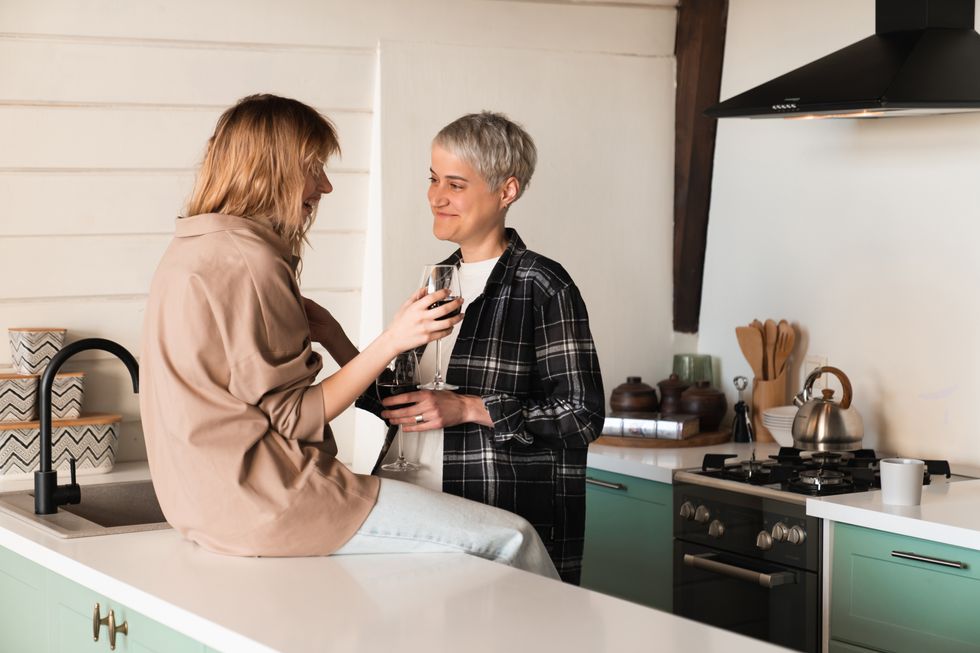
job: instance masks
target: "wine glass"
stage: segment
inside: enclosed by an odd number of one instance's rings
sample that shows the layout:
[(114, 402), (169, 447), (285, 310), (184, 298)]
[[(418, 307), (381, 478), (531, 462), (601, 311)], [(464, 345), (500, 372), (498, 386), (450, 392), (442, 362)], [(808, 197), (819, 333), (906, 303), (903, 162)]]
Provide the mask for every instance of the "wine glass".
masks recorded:
[[(445, 289), (449, 289), (449, 296), (431, 305), (430, 309), (447, 303), (460, 297), (460, 289), (456, 265), (433, 264), (424, 267), (421, 285), (426, 288), (429, 294)], [(430, 390), (457, 390), (458, 386), (446, 383), (442, 375), (441, 339), (436, 342), (436, 367), (433, 381), (420, 387)], [(438, 319), (447, 319), (459, 314), (461, 310), (458, 309)]]
[[(399, 354), (390, 362), (379, 378), (376, 384), (378, 397), (382, 400), (389, 397), (417, 390), (421, 381), (417, 357), (413, 351), (407, 351)], [(418, 469), (420, 465), (416, 462), (409, 461), (404, 457), (403, 446), (404, 431), (398, 438), (398, 455), (396, 461), (380, 466), (384, 471), (406, 472)], [(394, 410), (414, 405), (413, 403), (401, 404), (386, 406), (386, 410)], [(386, 452), (382, 452), (382, 457)]]

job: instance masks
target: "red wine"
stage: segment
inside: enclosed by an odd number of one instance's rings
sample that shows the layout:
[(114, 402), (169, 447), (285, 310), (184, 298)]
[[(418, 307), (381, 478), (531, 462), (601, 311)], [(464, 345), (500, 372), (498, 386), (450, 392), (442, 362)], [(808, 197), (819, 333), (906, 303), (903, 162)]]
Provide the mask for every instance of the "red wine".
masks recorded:
[[(449, 297), (447, 298), (436, 302), (429, 306), (430, 310), (438, 307), (458, 299), (457, 297)], [(444, 316), (436, 319), (441, 320), (450, 318), (459, 315), (462, 310), (458, 309)]]
[[(378, 384), (377, 387), (379, 398), (382, 400), (397, 395), (418, 390), (417, 385), (411, 384)], [(414, 405), (414, 402), (409, 403), (385, 406), (385, 410), (394, 410), (407, 407)]]

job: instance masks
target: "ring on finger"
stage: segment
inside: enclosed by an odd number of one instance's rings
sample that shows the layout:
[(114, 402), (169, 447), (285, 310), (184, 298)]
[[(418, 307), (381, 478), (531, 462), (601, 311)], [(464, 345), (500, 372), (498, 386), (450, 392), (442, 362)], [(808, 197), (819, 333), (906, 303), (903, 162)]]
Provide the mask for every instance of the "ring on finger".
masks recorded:
[(424, 417), (420, 414), (421, 415), (416, 415), (414, 419), (415, 420), (415, 424), (420, 424), (424, 422), (425, 421)]

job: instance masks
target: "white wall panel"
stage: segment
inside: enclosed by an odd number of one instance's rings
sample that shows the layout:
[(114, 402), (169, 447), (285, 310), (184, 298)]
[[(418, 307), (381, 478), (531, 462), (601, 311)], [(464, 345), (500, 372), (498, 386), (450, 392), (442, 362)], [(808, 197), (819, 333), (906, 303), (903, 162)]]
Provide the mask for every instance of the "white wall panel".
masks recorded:
[[(0, 105), (0, 164), (0, 168), (165, 168), (194, 169), (203, 155), (206, 143), (223, 108), (189, 109), (146, 108), (101, 106), (59, 107), (42, 106)], [(359, 170), (368, 169), (370, 138), (370, 112), (335, 112), (330, 116), (337, 126), (344, 153), (342, 160), (332, 167)]]
[[(180, 215), (193, 188), (194, 172), (85, 172), (0, 172), (0, 236), (23, 235), (122, 234), (173, 234), (175, 218)], [(313, 231), (363, 231), (366, 219), (368, 173), (329, 172), (329, 177), (334, 187), (333, 192), (322, 199)]]
[(317, 48), (210, 47), (203, 49), (195, 44), (109, 43), (97, 41), (73, 41), (70, 37), (20, 38), (0, 35), (0, 100), (37, 100), (71, 102), (183, 104), (228, 106), (244, 96), (260, 92), (285, 94), (317, 107), (371, 109), (372, 84), (375, 56), (373, 47), (358, 51)]
[[(0, 258), (5, 269), (14, 273), (0, 275), (0, 298), (15, 299), (141, 294), (148, 291), (152, 276), (163, 253), (172, 238), (168, 235), (157, 236), (33, 237), (0, 239)], [(360, 287), (363, 234), (350, 233), (311, 234), (311, 245), (304, 257), (303, 283), (309, 288), (328, 289), (347, 289)]]
[(674, 8), (608, 7), (458, 0), (280, 0), (272, 7), (267, 0), (175, 0), (150, 4), (125, 0), (61, 0), (56, 9), (35, 0), (4, 0), (0, 5), (0, 32), (80, 35), (96, 37), (178, 40), (372, 47), (382, 38), (502, 47), (534, 47), (543, 49), (673, 55)]

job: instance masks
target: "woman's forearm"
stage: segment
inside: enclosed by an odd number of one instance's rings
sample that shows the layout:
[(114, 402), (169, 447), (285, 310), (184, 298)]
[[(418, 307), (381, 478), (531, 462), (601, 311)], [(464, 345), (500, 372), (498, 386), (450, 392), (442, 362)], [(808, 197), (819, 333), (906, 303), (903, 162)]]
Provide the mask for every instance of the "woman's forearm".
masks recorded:
[[(385, 367), (398, 353), (397, 347), (393, 346), (387, 333), (383, 333), (359, 354), (351, 343), (352, 354), (339, 370), (322, 381), (320, 385), (323, 396), (325, 419), (329, 421), (335, 418), (350, 406), (378, 376)], [(331, 350), (331, 355), (337, 358)]]

